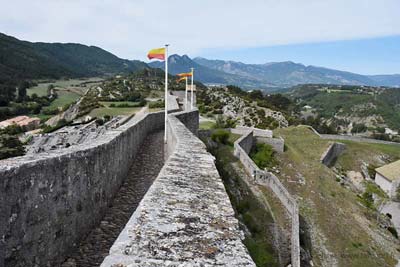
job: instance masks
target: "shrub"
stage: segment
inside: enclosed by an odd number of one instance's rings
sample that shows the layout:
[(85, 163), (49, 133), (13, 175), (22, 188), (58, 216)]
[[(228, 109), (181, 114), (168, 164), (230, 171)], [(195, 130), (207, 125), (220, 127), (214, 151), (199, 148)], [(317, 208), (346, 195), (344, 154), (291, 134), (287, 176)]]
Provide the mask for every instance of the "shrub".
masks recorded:
[(25, 151), (25, 150), (22, 143), (18, 138), (19, 137), (11, 135), (5, 134), (1, 134), (0, 137), (0, 159), (4, 159), (8, 158), (13, 157), (24, 155)]
[(214, 131), (211, 136), (211, 139), (216, 142), (223, 144), (228, 144), (228, 142), (230, 134), (228, 131), (220, 129), (219, 129), (215, 131)]
[(49, 108), (44, 108), (42, 109), (42, 113), (45, 115), (54, 115), (58, 114), (59, 110), (58, 108), (53, 108), (47, 107)]
[(96, 118), (95, 124), (96, 122), (96, 126), (100, 126), (104, 125), (104, 120), (100, 118), (98, 118), (97, 120)]
[(159, 101), (150, 102), (149, 104), (149, 108), (164, 108), (164, 104), (165, 105), (163, 100), (157, 100)]
[(368, 173), (371, 179), (375, 179), (376, 171), (375, 169), (378, 167), (373, 164), (369, 164), (367, 167)]
[(393, 226), (392, 228), (391, 226), (387, 228), (390, 233), (397, 239), (398, 239), (398, 235), (397, 231)]
[(275, 165), (274, 152), (271, 145), (260, 143), (262, 144), (257, 144), (252, 150), (250, 153), (250, 156), (258, 167), (262, 169), (269, 167), (271, 167)]

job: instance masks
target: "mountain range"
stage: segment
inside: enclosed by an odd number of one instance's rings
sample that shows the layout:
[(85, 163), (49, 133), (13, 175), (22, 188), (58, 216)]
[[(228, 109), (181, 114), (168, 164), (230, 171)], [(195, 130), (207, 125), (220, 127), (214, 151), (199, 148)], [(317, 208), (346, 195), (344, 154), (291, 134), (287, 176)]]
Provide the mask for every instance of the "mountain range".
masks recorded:
[[(172, 75), (181, 72), (187, 72), (191, 66), (196, 69), (195, 74), (200, 73), (194, 77), (207, 84), (234, 84), (249, 89), (259, 88), (272, 90), (278, 88), (286, 88), (300, 84), (327, 84), (350, 85), (392, 86), (400, 86), (400, 74), (392, 75), (364, 75), (315, 66), (306, 66), (302, 64), (289, 61), (283, 62), (274, 62), (262, 64), (247, 64), (233, 61), (215, 60), (211, 60), (199, 57), (191, 59), (186, 55), (181, 56), (172, 54), (169, 58), (169, 71)], [(163, 68), (163, 62), (153, 62), (148, 65), (155, 67)]]
[[(98, 47), (72, 43), (50, 43), (21, 41), (13, 37), (0, 33), (0, 82), (27, 79), (89, 77), (131, 72), (151, 67), (164, 69), (164, 63), (156, 61), (148, 64), (141, 61), (122, 59)], [(262, 64), (247, 64), (233, 61), (211, 60), (199, 57), (192, 59), (186, 55), (172, 55), (168, 58), (170, 75), (189, 71), (191, 67), (195, 68), (195, 79), (206, 84), (230, 84), (239, 86), (245, 89), (255, 89), (276, 90), (300, 84), (339, 84), (383, 86), (395, 86), (400, 87), (400, 74), (394, 75), (374, 75), (370, 76), (320, 67), (312, 66), (307, 66), (289, 61), (283, 62), (274, 62)]]

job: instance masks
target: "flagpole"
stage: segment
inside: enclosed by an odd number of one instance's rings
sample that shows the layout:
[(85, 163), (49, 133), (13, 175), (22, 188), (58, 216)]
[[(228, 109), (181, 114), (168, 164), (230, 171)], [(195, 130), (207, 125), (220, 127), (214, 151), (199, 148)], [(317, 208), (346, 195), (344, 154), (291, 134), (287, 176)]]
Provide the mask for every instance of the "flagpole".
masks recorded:
[(194, 68), (191, 68), (191, 74), (192, 72), (191, 79), (191, 110), (193, 110), (193, 103), (194, 99), (193, 95), (193, 91), (194, 75)]
[(167, 143), (167, 130), (168, 112), (168, 48), (169, 44), (166, 44), (165, 47), (165, 101), (164, 99), (165, 105), (165, 121), (164, 138), (164, 143)]
[(185, 79), (186, 83), (185, 92), (185, 110), (188, 110), (187, 99), (188, 101), (187, 97), (188, 99), (188, 80), (186, 76)]

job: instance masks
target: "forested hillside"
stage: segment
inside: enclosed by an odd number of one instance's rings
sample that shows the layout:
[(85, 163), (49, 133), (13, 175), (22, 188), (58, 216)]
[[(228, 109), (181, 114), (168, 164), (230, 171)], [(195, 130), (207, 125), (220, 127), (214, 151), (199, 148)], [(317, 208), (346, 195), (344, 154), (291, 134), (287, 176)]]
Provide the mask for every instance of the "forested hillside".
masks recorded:
[(147, 66), (144, 62), (124, 60), (98, 47), (70, 43), (66, 44), (56, 43), (35, 43), (19, 40), (13, 37), (0, 33), (0, 82), (28, 79), (75, 77), (80, 77), (97, 76), (138, 70)]

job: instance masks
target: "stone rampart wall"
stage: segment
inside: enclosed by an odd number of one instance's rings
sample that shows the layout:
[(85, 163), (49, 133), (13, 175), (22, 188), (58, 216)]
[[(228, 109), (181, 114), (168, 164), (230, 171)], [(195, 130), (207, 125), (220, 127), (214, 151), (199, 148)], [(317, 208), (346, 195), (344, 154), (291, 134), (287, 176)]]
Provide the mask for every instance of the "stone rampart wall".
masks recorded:
[(55, 266), (64, 259), (66, 253), (86, 234), (98, 223), (123, 181), (142, 142), (148, 133), (163, 128), (164, 124), (164, 112), (159, 112), (146, 115), (139, 119), (133, 119), (116, 129), (111, 130), (91, 143), (67, 148), (47, 153), (8, 159), (1, 161), (0, 170), (0, 266)]
[(400, 143), (381, 140), (357, 136), (345, 135), (325, 134), (321, 134), (317, 132), (314, 128), (308, 125), (303, 125), (303, 126), (308, 128), (314, 132), (317, 135), (323, 139), (332, 140), (342, 140), (358, 142), (371, 143), (382, 144), (391, 145), (395, 145), (400, 146)]
[(322, 163), (327, 166), (331, 166), (336, 160), (338, 156), (342, 154), (346, 147), (346, 145), (342, 143), (341, 143), (333, 142), (335, 143), (331, 143), (324, 153), (322, 155), (320, 159), (321, 163)]
[(271, 130), (267, 130), (250, 127), (242, 126), (236, 126), (235, 128), (231, 128), (231, 132), (235, 134), (244, 135), (248, 133), (250, 131), (252, 131), (254, 136), (257, 137), (266, 137), (271, 138), (273, 137), (273, 133)]
[(236, 157), (238, 157), (245, 168), (254, 178), (256, 182), (268, 186), (273, 192), (287, 210), (290, 215), (292, 220), (291, 243), (291, 266), (296, 267), (300, 267), (300, 245), (299, 214), (297, 202), (277, 177), (272, 173), (259, 169), (258, 167), (248, 155), (249, 150), (248, 145), (255, 142), (252, 130), (237, 140), (234, 145), (234, 152)]
[(206, 147), (195, 135), (198, 125), (198, 110), (190, 112), (182, 112), (175, 114), (170, 114), (168, 120), (168, 150), (170, 154), (163, 168), (114, 244), (101, 267), (122, 266), (150, 266), (154, 267), (169, 266), (222, 266), (243, 267), (255, 265), (242, 242), (243, 236), (223, 184), (214, 163), (214, 157), (206, 151)]

